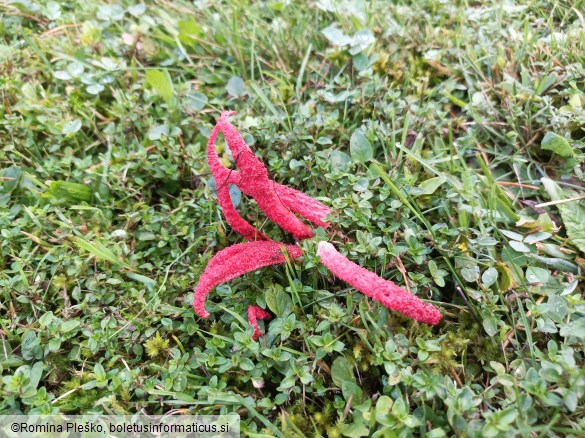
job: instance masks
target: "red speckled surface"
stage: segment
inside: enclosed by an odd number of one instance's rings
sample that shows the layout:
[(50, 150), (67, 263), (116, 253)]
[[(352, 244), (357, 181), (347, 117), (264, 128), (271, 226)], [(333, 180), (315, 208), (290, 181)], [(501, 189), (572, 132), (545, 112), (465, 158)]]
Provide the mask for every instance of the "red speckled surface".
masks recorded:
[(329, 242), (320, 241), (318, 247), (317, 255), (321, 257), (321, 262), (336, 276), (371, 298), (379, 302), (388, 308), (393, 309), (415, 320), (429, 324), (437, 324), (442, 317), (439, 311), (432, 305), (424, 302), (417, 297), (388, 280), (382, 278), (349, 260), (335, 249)]

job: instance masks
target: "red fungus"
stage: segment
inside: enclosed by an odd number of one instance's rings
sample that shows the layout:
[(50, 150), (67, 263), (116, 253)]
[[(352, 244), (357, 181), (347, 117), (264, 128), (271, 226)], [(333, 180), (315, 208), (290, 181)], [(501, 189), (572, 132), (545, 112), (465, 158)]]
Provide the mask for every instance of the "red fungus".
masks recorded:
[[(234, 184), (245, 194), (254, 198), (262, 211), (272, 220), (299, 239), (313, 237), (313, 231), (297, 217), (295, 213), (319, 226), (328, 227), (329, 223), (324, 221), (332, 210), (304, 193), (270, 180), (265, 166), (254, 154), (227, 118), (235, 112), (223, 112), (211, 134), (207, 146), (208, 162), (216, 183), (219, 203), (228, 223), (239, 233), (250, 242), (233, 245), (220, 251), (212, 258), (201, 276), (195, 291), (193, 304), (196, 313), (205, 319), (209, 314), (204, 307), (206, 298), (212, 288), (244, 274), (266, 266), (285, 262), (284, 248), (291, 258), (301, 257), (302, 253), (298, 247), (274, 242), (241, 217), (234, 206), (229, 193), (229, 184)], [(317, 255), (321, 256), (321, 262), (335, 275), (366, 295), (387, 307), (398, 311), (409, 317), (428, 324), (437, 324), (442, 317), (438, 309), (406, 291), (390, 281), (386, 280), (350, 261), (327, 242), (319, 242)], [(215, 142), (221, 130), (240, 171), (229, 169), (222, 165), (215, 149)], [(249, 320), (254, 329), (253, 339), (263, 336), (256, 320), (270, 317), (269, 313), (257, 306), (249, 306), (248, 311)]]
[(237, 232), (249, 241), (258, 240), (270, 240), (264, 234), (257, 230), (243, 218), (239, 214), (233, 204), (229, 191), (229, 184), (237, 184), (240, 180), (240, 173), (234, 170), (229, 169), (222, 165), (215, 150), (215, 142), (221, 129), (218, 123), (214, 128), (209, 138), (207, 149), (208, 163), (215, 181), (219, 204), (229, 225)]
[(252, 338), (253, 340), (257, 340), (260, 337), (264, 335), (260, 330), (258, 324), (257, 319), (262, 319), (262, 320), (270, 318), (272, 316), (266, 311), (258, 306), (250, 305), (248, 308), (248, 319), (251, 325), (255, 329)]
[(318, 244), (317, 255), (321, 257), (321, 262), (336, 276), (371, 298), (388, 308), (396, 310), (409, 317), (428, 324), (437, 324), (442, 317), (439, 311), (432, 305), (424, 302), (415, 296), (388, 280), (383, 279), (375, 274), (352, 262), (336, 250), (330, 243), (322, 241)]
[[(234, 127), (226, 118), (234, 112), (223, 112), (209, 139), (207, 150), (208, 154), (208, 162), (218, 188), (218, 195), (220, 204), (228, 222), (238, 232), (249, 240), (254, 240), (253, 227), (249, 224), (239, 215), (228, 197), (227, 184), (235, 184), (245, 194), (255, 199), (259, 207), (266, 215), (270, 219), (299, 239), (308, 238), (314, 236), (312, 230), (298, 218), (294, 214), (291, 210), (295, 211), (312, 221), (320, 225), (327, 226), (323, 220), (331, 210), (327, 207), (312, 198), (293, 189), (284, 188), (268, 178), (268, 172), (265, 166), (254, 154)], [(214, 147), (218, 132), (222, 132), (240, 171), (234, 171), (223, 166), (220, 162)], [(260, 238), (267, 239), (260, 232)]]
[(274, 183), (274, 188), (280, 200), (286, 207), (319, 226), (326, 228), (329, 226), (329, 222), (324, 222), (324, 219), (333, 212), (330, 208), (317, 201), (304, 193), (286, 186)]
[(228, 247), (215, 254), (206, 267), (195, 290), (193, 305), (196, 313), (206, 319), (210, 314), (205, 310), (205, 299), (212, 288), (242, 275), (270, 265), (285, 263), (285, 257), (281, 249), (285, 248), (290, 257), (295, 258), (302, 256), (301, 248), (272, 241), (259, 241), (236, 244)]

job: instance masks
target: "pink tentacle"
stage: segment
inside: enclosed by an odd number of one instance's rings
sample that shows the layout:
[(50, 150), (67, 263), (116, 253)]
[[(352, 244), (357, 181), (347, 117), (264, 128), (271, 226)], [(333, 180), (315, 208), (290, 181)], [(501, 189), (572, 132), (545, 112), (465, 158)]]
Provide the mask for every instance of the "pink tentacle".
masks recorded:
[(254, 340), (256, 340), (263, 335), (258, 325), (257, 319), (262, 319), (262, 320), (266, 319), (271, 318), (270, 314), (259, 306), (250, 305), (248, 308), (248, 318), (251, 325), (254, 329), (254, 332), (252, 338)]
[(258, 230), (245, 220), (241, 216), (234, 206), (229, 191), (229, 185), (225, 185), (217, 189), (218, 201), (222, 209), (222, 211), (228, 223), (233, 229), (244, 237), (247, 241), (264, 240), (271, 240), (267, 236)]
[(256, 201), (258, 205), (264, 212), (266, 216), (282, 228), (292, 234), (299, 239), (303, 239), (313, 237), (313, 232), (309, 226), (308, 226), (299, 219), (286, 207), (280, 202), (273, 188), (270, 191), (264, 190), (256, 192), (255, 195), (251, 195)]
[(304, 193), (289, 187), (273, 182), (273, 186), (280, 200), (286, 207), (319, 226), (326, 228), (331, 224), (324, 221), (328, 215), (332, 213), (331, 209), (308, 195)]
[(243, 219), (236, 209), (229, 193), (229, 184), (233, 184), (238, 185), (241, 181), (241, 173), (234, 170), (226, 168), (220, 161), (215, 148), (215, 143), (221, 128), (218, 123), (212, 131), (208, 140), (207, 151), (208, 163), (215, 180), (218, 199), (220, 206), (228, 224), (237, 232), (249, 241), (258, 240), (269, 240), (269, 238), (254, 227), (250, 223)]
[(260, 268), (286, 262), (283, 247), (291, 258), (298, 258), (303, 254), (298, 247), (291, 245), (286, 245), (272, 241), (256, 241), (233, 245), (218, 252), (209, 262), (200, 278), (194, 293), (193, 307), (196, 313), (203, 318), (207, 318), (209, 314), (205, 309), (205, 300), (211, 289), (218, 285), (229, 281), (246, 273), (254, 271)]
[(322, 241), (318, 245), (317, 255), (321, 257), (321, 261), (334, 275), (343, 280), (367, 296), (381, 303), (386, 307), (397, 311), (420, 322), (435, 325), (441, 320), (442, 316), (438, 309), (432, 305), (424, 302), (392, 282), (381, 278), (375, 274), (352, 262), (336, 250), (330, 243)]
[(243, 193), (255, 199), (258, 205), (266, 215), (270, 219), (282, 228), (300, 239), (308, 238), (313, 236), (312, 230), (291, 212), (279, 199), (273, 184), (269, 179), (267, 169), (264, 165), (253, 153), (234, 126), (226, 119), (231, 112), (223, 112), (216, 126), (221, 130), (240, 170), (240, 178), (237, 184)]
[(220, 131), (220, 127), (216, 124), (210, 135), (207, 146), (207, 154), (208, 162), (211, 172), (215, 179), (217, 187), (224, 184), (236, 184), (240, 178), (240, 172), (228, 168), (223, 165), (220, 160), (215, 149), (215, 145), (217, 137)]
[(221, 113), (220, 117), (217, 122), (217, 126), (222, 132), (231, 151), (233, 156), (247, 152), (253, 153), (249, 146), (245, 142), (235, 127), (229, 122), (228, 117), (237, 113), (234, 111), (225, 111)]

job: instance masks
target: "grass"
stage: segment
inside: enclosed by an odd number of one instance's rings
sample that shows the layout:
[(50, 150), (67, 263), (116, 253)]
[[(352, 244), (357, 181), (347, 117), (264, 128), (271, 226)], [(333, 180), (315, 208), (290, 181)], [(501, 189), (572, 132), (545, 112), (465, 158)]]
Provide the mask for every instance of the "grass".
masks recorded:
[[(527, 3), (418, 0), (413, 2), (159, 1), (145, 3), (0, 2), (0, 374), (0, 413), (165, 413), (177, 408), (199, 413), (239, 413), (244, 436), (577, 436), (585, 434), (584, 372), (585, 304), (581, 282), (585, 244), (583, 193), (585, 74), (583, 2), (536, 0)], [(231, 231), (217, 204), (205, 156), (206, 139), (221, 110), (237, 110), (232, 120), (276, 180), (313, 195), (333, 208), (337, 232), (318, 229), (315, 238), (301, 242), (303, 260), (257, 271), (214, 289), (207, 304), (211, 318), (197, 319), (190, 305), (194, 286), (213, 253), (242, 239)], [(315, 256), (317, 240), (328, 240), (354, 261), (439, 306), (445, 318), (438, 327), (428, 327), (391, 312), (333, 278)], [(273, 239), (295, 243), (242, 196), (238, 210)], [(264, 324), (265, 337), (253, 342), (244, 311), (250, 303), (269, 309), (276, 317)], [(218, 146), (223, 161), (234, 163), (226, 147)]]

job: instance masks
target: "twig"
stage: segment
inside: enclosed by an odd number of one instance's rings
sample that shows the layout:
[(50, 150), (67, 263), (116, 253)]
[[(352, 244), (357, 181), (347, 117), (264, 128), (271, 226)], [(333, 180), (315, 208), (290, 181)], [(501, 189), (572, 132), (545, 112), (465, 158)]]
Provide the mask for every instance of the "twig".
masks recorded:
[(526, 188), (534, 190), (538, 190), (540, 188), (538, 187), (533, 185), (523, 184), (524, 183), (511, 182), (499, 181), (501, 182), (497, 182), (497, 184), (504, 187), (508, 186), (512, 186), (517, 187)]
[(342, 420), (342, 421), (346, 421), (345, 420), (349, 414), (349, 412), (350, 412), (353, 399), (353, 394), (351, 394), (348, 399), (343, 413)]
[(409, 293), (411, 292), (409, 282), (409, 278), (408, 278), (406, 270), (400, 258), (401, 257), (395, 257), (396, 263), (397, 261), (398, 268), (402, 275), (404, 279), (405, 286), (407, 290)]
[(450, 372), (451, 376), (455, 379), (460, 388), (463, 387), (463, 384), (459, 376), (456, 372), (454, 368), (451, 365), (450, 370)]
[(460, 295), (463, 299), (467, 307), (470, 311), (471, 314), (477, 323), (481, 325), (481, 321), (475, 312), (468, 299), (465, 292), (458, 286), (456, 286), (456, 289)]
[(68, 23), (70, 24), (65, 24), (54, 28), (44, 32), (42, 35), (44, 37), (48, 36), (52, 36), (63, 33), (66, 29), (71, 28), (77, 28), (82, 26), (82, 24), (72, 23)]
[(81, 386), (80, 386), (68, 391), (57, 398), (53, 400), (52, 400), (51, 404), (54, 404), (60, 400), (66, 397), (75, 392), (81, 388)]
[(20, 10), (17, 8), (10, 5), (5, 1), (0, 1), (0, 10), (7, 15), (12, 16), (19, 16), (36, 22), (41, 25), (45, 26), (48, 24), (48, 20), (32, 14), (29, 14)]
[(580, 200), (585, 199), (585, 194), (576, 197), (560, 200), (552, 201), (535, 205), (536, 208), (540, 208), (548, 206), (556, 205), (571, 202)]

